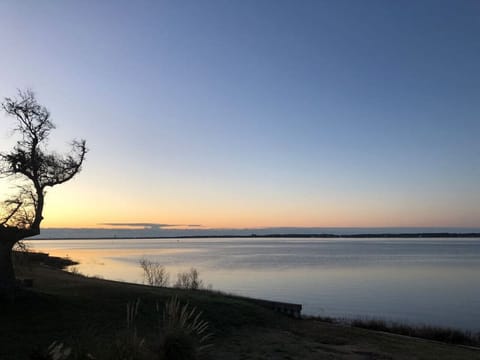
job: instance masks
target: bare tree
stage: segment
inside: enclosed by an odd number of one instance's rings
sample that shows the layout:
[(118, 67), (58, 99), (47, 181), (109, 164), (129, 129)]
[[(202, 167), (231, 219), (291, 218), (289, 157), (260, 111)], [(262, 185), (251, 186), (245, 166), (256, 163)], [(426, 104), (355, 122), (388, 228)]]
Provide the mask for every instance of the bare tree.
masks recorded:
[(80, 171), (87, 151), (85, 140), (73, 141), (71, 152), (66, 155), (60, 155), (56, 153), (47, 151), (46, 146), (50, 133), (55, 127), (51, 120), (49, 111), (38, 103), (32, 90), (20, 91), (17, 98), (5, 98), (2, 107), (6, 114), (14, 118), (16, 122), (15, 132), (19, 134), (20, 138), (12, 150), (6, 153), (0, 153), (0, 175), (11, 178), (17, 186), (17, 191), (14, 195), (3, 202), (3, 206), (0, 210), (0, 293), (10, 294), (14, 291), (15, 277), (12, 261), (12, 248), (20, 240), (40, 234), (40, 225), (43, 219), (42, 215), (46, 188), (61, 184), (71, 179)]
[(204, 287), (203, 282), (199, 277), (199, 273), (197, 269), (192, 267), (189, 272), (178, 273), (177, 276), (177, 281), (174, 286), (174, 287), (178, 288), (194, 290), (203, 289)]
[(150, 286), (167, 287), (169, 283), (169, 275), (165, 268), (157, 262), (153, 262), (149, 260), (143, 257), (138, 261), (143, 271), (144, 278), (144, 282)]

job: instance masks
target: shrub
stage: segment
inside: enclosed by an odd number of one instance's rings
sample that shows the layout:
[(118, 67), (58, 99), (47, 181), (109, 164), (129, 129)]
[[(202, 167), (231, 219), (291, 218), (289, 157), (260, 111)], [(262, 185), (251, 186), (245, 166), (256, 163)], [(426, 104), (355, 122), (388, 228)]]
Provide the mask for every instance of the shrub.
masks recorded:
[(177, 276), (177, 281), (174, 286), (178, 288), (196, 290), (196, 289), (200, 289), (204, 287), (203, 282), (199, 277), (199, 273), (197, 269), (193, 268), (191, 268), (189, 272), (178, 273)]
[(80, 271), (77, 266), (71, 266), (70, 268), (69, 266), (68, 272), (72, 275), (79, 276), (83, 276), (83, 275)]
[(153, 262), (145, 258), (141, 258), (139, 262), (141, 267), (143, 271), (144, 278), (144, 282), (152, 286), (164, 287), (168, 286), (169, 282), (169, 275), (163, 266), (156, 262)]

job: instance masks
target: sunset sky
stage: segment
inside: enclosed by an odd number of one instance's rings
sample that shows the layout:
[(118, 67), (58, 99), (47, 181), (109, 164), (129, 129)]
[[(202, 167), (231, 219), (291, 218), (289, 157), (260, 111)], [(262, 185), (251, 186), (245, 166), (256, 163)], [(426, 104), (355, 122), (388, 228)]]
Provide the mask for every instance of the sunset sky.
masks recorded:
[[(72, 181), (47, 191), (44, 227), (97, 227), (104, 223), (150, 222), (172, 224), (196, 224), (217, 228), (294, 226), (311, 227), (460, 226), (473, 227), (480, 225), (480, 0), (428, 1), (265, 1), (212, 1), (12, 1), (0, 1), (0, 97), (15, 96), (17, 89), (33, 88), (40, 102), (50, 110), (58, 129), (52, 133), (51, 148), (62, 152), (72, 138), (85, 138), (90, 150), (82, 173)], [(0, 150), (4, 151), (13, 145), (13, 120), (0, 114)], [(0, 198), (8, 192), (8, 183), (0, 181)]]

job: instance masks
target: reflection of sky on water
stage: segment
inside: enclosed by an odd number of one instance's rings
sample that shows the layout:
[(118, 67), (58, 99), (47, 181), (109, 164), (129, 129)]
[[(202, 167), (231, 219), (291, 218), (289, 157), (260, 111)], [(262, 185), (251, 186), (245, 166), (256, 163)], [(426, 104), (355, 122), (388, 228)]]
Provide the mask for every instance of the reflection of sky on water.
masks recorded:
[(71, 240), (29, 241), (33, 248), (58, 256), (68, 256), (81, 263), (76, 267), (83, 273), (118, 280), (141, 282), (143, 276), (137, 261), (142, 257), (159, 262), (166, 267), (174, 281), (177, 273), (193, 266), (200, 270), (202, 279), (216, 289), (239, 294), (300, 303), (304, 304), (304, 313), (352, 317), (357, 316), (382, 317), (405, 321), (446, 325), (480, 330), (480, 239), (430, 239), (406, 240), (364, 239), (360, 240), (314, 239), (240, 239), (116, 240)]

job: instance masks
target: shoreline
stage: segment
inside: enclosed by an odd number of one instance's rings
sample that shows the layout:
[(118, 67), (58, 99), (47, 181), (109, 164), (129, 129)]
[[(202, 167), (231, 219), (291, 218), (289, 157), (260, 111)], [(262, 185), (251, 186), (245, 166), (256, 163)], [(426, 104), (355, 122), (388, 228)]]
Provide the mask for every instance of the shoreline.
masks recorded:
[[(430, 339), (429, 337), (417, 336), (414, 334), (426, 332), (438, 332), (443, 334), (452, 333), (459, 339), (463, 333), (468, 338), (476, 338), (475, 343), (480, 347), (480, 328), (476, 330), (463, 329), (459, 327), (437, 325), (432, 323), (412, 322), (390, 319), (387, 317), (363, 317), (359, 316), (350, 318), (334, 316), (325, 316), (305, 314), (301, 314), (303, 304), (290, 302), (278, 301), (265, 298), (261, 298), (232, 293), (228, 293), (218, 289), (211, 289), (203, 288), (198, 291), (211, 292), (221, 296), (247, 301), (280, 313), (300, 319), (313, 319), (328, 322), (334, 324), (346, 325), (394, 334)], [(14, 251), (18, 255), (25, 255), (29, 261), (33, 261), (35, 265), (47, 266), (70, 275), (80, 276), (85, 279), (94, 279), (118, 284), (128, 286), (137, 286), (156, 289), (161, 288), (173, 290), (178, 288), (171, 286), (163, 287), (134, 282), (123, 281), (94, 276), (90, 276), (75, 272), (70, 272), (67, 268), (81, 263), (68, 257), (51, 256), (49, 253), (31, 251), (24, 253)]]
[[(384, 323), (378, 321), (354, 326), (326, 318), (304, 316), (300, 319), (291, 318), (260, 305), (255, 299), (233, 296), (216, 291), (192, 290), (149, 286), (89, 277), (60, 270), (56, 261), (50, 266), (43, 261), (33, 263), (30, 269), (26, 268), (24, 276), (33, 279), (31, 287), (20, 290), (18, 302), (3, 304), (3, 326), (0, 330), (0, 336), (7, 339), (0, 348), (0, 358), (10, 360), (27, 359), (33, 348), (45, 349), (54, 341), (60, 341), (78, 353), (82, 348), (75, 348), (75, 344), (88, 344), (87, 348), (100, 359), (96, 354), (114, 344), (120, 331), (125, 331), (125, 305), (138, 298), (142, 309), (137, 319), (142, 339), (154, 341), (158, 326), (156, 321), (151, 322), (157, 308), (171, 297), (176, 297), (200, 310), (215, 335), (210, 355), (212, 360), (230, 358), (235, 360), (264, 358), (268, 355), (282, 358), (312, 360), (320, 358), (356, 359), (364, 353), (370, 358), (398, 360), (407, 358), (430, 359), (480, 359), (479, 336), (464, 337), (465, 333), (454, 329), (430, 327), (402, 327), (403, 334), (383, 328)], [(42, 329), (41, 336), (36, 332), (27, 331), (32, 328)], [(96, 331), (94, 340), (89, 335), (92, 328)], [(33, 258), (37, 260), (46, 257), (46, 253)], [(85, 333), (85, 323), (90, 331)]]
[[(215, 280), (219, 272), (208, 267), (203, 269), (193, 257), (182, 266), (160, 260), (169, 272), (174, 283), (177, 273), (188, 270), (187, 267), (192, 266), (198, 267), (205, 282), (213, 284), (216, 289), (251, 297), (267, 299), (275, 301), (296, 303), (304, 305), (302, 313), (306, 315), (317, 316), (327, 315), (341, 319), (346, 317), (353, 319), (360, 317), (364, 319), (387, 319), (414, 325), (423, 325), (428, 324), (433, 326), (448, 327), (475, 332), (480, 331), (478, 324), (473, 322), (473, 315), (478, 314), (478, 309), (467, 306), (462, 309), (457, 310), (458, 315), (452, 316), (450, 311), (437, 312), (429, 313), (424, 301), (415, 299), (395, 289), (391, 290), (398, 295), (397, 299), (406, 299), (419, 308), (413, 311), (401, 302), (394, 308), (390, 299), (383, 299), (386, 297), (383, 289), (371, 282), (366, 281), (367, 286), (380, 291), (379, 296), (372, 297), (368, 295), (364, 296), (366, 291), (358, 288), (356, 292), (348, 290), (348, 286), (360, 273), (351, 270), (351, 260), (347, 257), (345, 261), (339, 263), (338, 267), (347, 269), (346, 275), (334, 284), (331, 280), (322, 281), (328, 285), (323, 289), (311, 286), (315, 281), (305, 280), (305, 285), (298, 288), (296, 292), (291, 290), (292, 286), (283, 285), (277, 289), (267, 290), (257, 285), (263, 282), (268, 286), (269, 282), (264, 281), (269, 277), (260, 271), (259, 277), (243, 277), (233, 274), (231, 278), (223, 274), (219, 281)], [(413, 253), (413, 265), (420, 264), (416, 258), (417, 247), (422, 250), (424, 245), (430, 249), (430, 244), (438, 245), (447, 244), (447, 261), (450, 257), (450, 253), (456, 253), (457, 245), (468, 252), (462, 250), (461, 254), (469, 255), (468, 249), (478, 249), (479, 239), (467, 240), (457, 240), (453, 239), (447, 240), (418, 239), (412, 240), (389, 240), (385, 239), (375, 240), (340, 240), (336, 239), (314, 240), (287, 240), (278, 240), (265, 238), (222, 240), (180, 240), (177, 244), (177, 240), (151, 240), (139, 241), (134, 239), (128, 240), (119, 240), (63, 241), (56, 242), (55, 240), (46, 242), (39, 241), (30, 243), (32, 248), (47, 252), (52, 248), (52, 255), (61, 256), (69, 256), (82, 262), (75, 270), (87, 275), (133, 283), (142, 283), (142, 277), (138, 265), (138, 259), (151, 251), (143, 249), (158, 248), (175, 248), (200, 246), (210, 253), (213, 244), (214, 251), (218, 245), (222, 249), (226, 246), (236, 246), (240, 243), (245, 244), (248, 249), (258, 243), (265, 244), (274, 248), (283, 244), (289, 249), (294, 249), (297, 245), (304, 246), (309, 249), (319, 249), (321, 254), (323, 244), (330, 244), (341, 249), (347, 244), (350, 249), (350, 244), (362, 254), (365, 246), (370, 256), (369, 244), (375, 249), (377, 243), (385, 247), (386, 254), (382, 249), (381, 257), (372, 264), (370, 260), (354, 261), (353, 264), (363, 265), (359, 270), (367, 269), (367, 265), (374, 270), (384, 268), (390, 264), (391, 253), (395, 251), (396, 246), (403, 248), (407, 243), (408, 254)], [(449, 299), (451, 297), (449, 291), (439, 290), (435, 292), (438, 297), (436, 301), (447, 309), (456, 311)], [(335, 297), (339, 293), (338, 288), (360, 298), (360, 303), (344, 300), (341, 307), (337, 307)], [(335, 266), (330, 266), (330, 262), (324, 262), (323, 267), (329, 271), (316, 270), (322, 268), (313, 266), (312, 269), (319, 272), (319, 279), (330, 279), (329, 273), (335, 278)], [(383, 282), (389, 290), (389, 280), (381, 272), (375, 271), (373, 276)], [(404, 275), (399, 275), (397, 288), (401, 289), (410, 286)], [(93, 249), (97, 247), (101, 249), (98, 253), (94, 250), (90, 250), (84, 254), (79, 253), (76, 257), (73, 249), (78, 248)], [(428, 268), (421, 268), (422, 282), (428, 287), (432, 281), (423, 270)], [(410, 274), (409, 265), (403, 265), (402, 261), (399, 266), (400, 274)], [(438, 280), (438, 284), (445, 288), (445, 283), (452, 283), (455, 289), (463, 289), (469, 291), (465, 286), (458, 287), (455, 283)], [(113, 259), (127, 259), (125, 271), (121, 262), (109, 262)], [(428, 262), (430, 258), (426, 258), (427, 264), (438, 271), (439, 265), (435, 262)], [(474, 266), (478, 270), (478, 256), (475, 254), (475, 263), (465, 263), (465, 266)], [(378, 303), (380, 307), (384, 305), (388, 312), (381, 312), (373, 309)], [(450, 267), (442, 263), (440, 270), (444, 268), (448, 271)], [(423, 288), (417, 286), (419, 293), (424, 294)], [(247, 267), (240, 267), (248, 275)], [(138, 249), (130, 254), (128, 249)], [(95, 258), (90, 267), (90, 257)], [(251, 290), (244, 283), (252, 284)], [(464, 272), (460, 271), (457, 275), (464, 276)], [(296, 263), (288, 270), (295, 269)], [(302, 281), (297, 274), (294, 278)], [(268, 269), (262, 266), (258, 269)], [(117, 248), (122, 250), (115, 252)], [(244, 253), (250, 254), (250, 250)], [(312, 279), (307, 275), (306, 279)], [(330, 310), (326, 314), (325, 309)], [(226, 278), (230, 281), (221, 280)], [(330, 282), (333, 286), (328, 287)], [(63, 248), (73, 248), (68, 250)], [(426, 250), (428, 255), (430, 250)], [(326, 296), (324, 300), (320, 298)], [(114, 257), (109, 258), (110, 254)], [(455, 262), (453, 266), (457, 267)], [(369, 301), (364, 300), (366, 297)]]
[(460, 233), (438, 232), (424, 232), (419, 233), (380, 233), (358, 234), (333, 234), (329, 233), (309, 234), (295, 234), (291, 233), (283, 234), (273, 234), (259, 235), (255, 234), (247, 235), (192, 235), (170, 236), (121, 236), (87, 237), (40, 237), (31, 238), (27, 240), (104, 240), (127, 239), (209, 239), (207, 238), (219, 239), (226, 238), (224, 239), (239, 238), (243, 239), (268, 238), (314, 238), (339, 239), (344, 238), (348, 239), (383, 238), (389, 239), (398, 238), (406, 239), (411, 238), (476, 238), (480, 238), (480, 233)]

